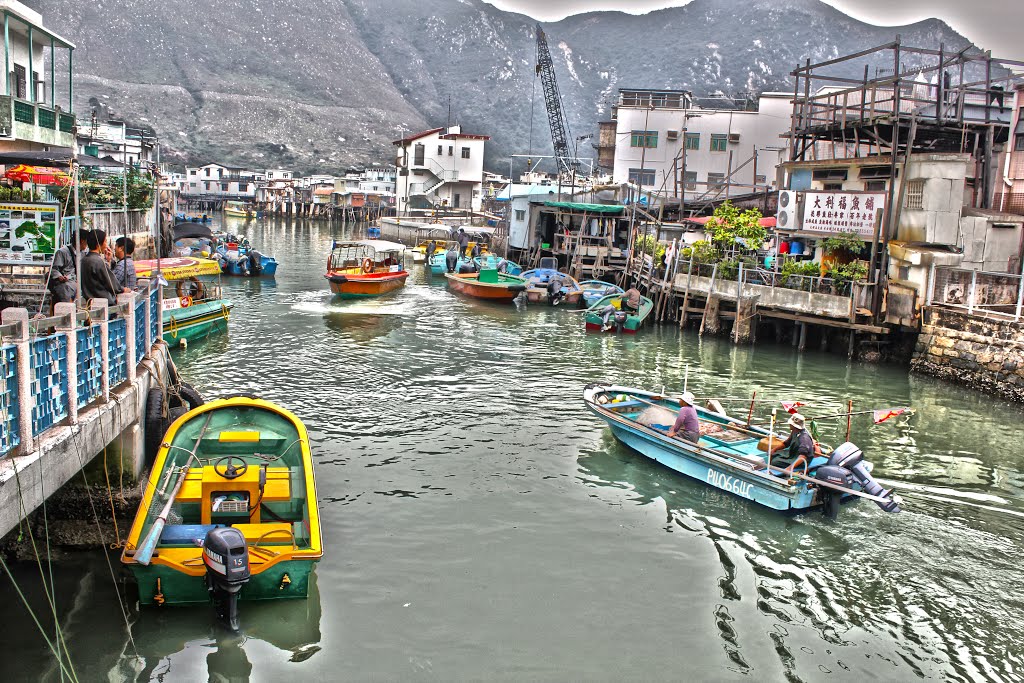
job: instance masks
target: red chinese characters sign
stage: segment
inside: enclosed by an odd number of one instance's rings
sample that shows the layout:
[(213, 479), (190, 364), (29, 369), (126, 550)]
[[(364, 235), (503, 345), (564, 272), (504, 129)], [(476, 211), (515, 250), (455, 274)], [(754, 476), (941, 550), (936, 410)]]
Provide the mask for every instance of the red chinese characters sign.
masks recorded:
[(885, 207), (885, 193), (839, 192), (805, 192), (802, 224), (801, 231), (827, 233), (852, 232), (869, 239), (873, 238), (877, 212)]

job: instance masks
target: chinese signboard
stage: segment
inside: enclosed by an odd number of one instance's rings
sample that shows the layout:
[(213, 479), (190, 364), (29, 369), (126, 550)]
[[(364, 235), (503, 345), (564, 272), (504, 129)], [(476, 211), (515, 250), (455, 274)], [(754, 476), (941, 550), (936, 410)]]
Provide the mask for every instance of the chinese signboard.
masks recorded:
[(56, 204), (28, 204), (0, 202), (0, 260), (11, 262), (44, 262), (49, 260), (58, 246), (58, 208)]
[(809, 191), (805, 193), (803, 212), (802, 231), (826, 233), (853, 232), (869, 240), (873, 239), (877, 212), (885, 207), (885, 193), (839, 192), (817, 192)]

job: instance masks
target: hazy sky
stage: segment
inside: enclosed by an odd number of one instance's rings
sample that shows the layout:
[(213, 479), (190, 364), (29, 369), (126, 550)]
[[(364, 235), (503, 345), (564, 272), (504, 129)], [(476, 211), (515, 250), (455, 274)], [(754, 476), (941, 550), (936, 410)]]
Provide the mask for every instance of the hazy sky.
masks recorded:
[[(1021, 38), (1024, 27), (1024, 0), (824, 0), (829, 4), (858, 19), (877, 25), (900, 25), (931, 17), (942, 19), (977, 45), (993, 51), (993, 56), (1024, 61), (1024, 42)], [(484, 0), (502, 9), (519, 12), (544, 21), (557, 20), (571, 14), (596, 10), (617, 10), (640, 13), (666, 7), (686, 5), (688, 0)]]

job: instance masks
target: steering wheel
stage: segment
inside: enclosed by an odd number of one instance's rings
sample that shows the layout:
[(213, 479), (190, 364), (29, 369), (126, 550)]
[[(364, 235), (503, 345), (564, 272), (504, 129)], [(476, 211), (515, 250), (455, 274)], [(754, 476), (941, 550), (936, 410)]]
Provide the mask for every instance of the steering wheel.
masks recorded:
[[(214, 464), (214, 470), (217, 474), (226, 479), (231, 480), (235, 479), (243, 475), (247, 470), (248, 464), (243, 458), (236, 456), (228, 456), (218, 459)], [(222, 463), (224, 466), (224, 471), (220, 470)], [(240, 467), (235, 466), (235, 462), (239, 463)]]

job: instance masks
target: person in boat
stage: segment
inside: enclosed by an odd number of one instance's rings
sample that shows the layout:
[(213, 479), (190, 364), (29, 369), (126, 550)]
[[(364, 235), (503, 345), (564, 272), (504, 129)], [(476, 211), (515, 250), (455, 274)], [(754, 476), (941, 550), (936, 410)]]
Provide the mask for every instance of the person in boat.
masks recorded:
[(692, 392), (685, 391), (680, 398), (680, 409), (675, 422), (666, 434), (670, 437), (683, 439), (696, 445), (700, 436), (698, 415), (694, 406), (695, 397)]
[(791, 474), (797, 466), (803, 464), (805, 469), (814, 456), (815, 448), (815, 441), (805, 426), (805, 418), (799, 413), (794, 413), (786, 424), (790, 427), (790, 434), (788, 438), (773, 449), (769, 457), (773, 457), (775, 453), (786, 449), (786, 453), (773, 464), (778, 467), (784, 467), (784, 474)]
[(467, 249), (469, 241), (469, 235), (460, 227), (457, 240), (459, 245), (459, 255), (467, 255)]
[(459, 252), (454, 249), (449, 249), (446, 254), (445, 258), (447, 270), (450, 274), (456, 272), (459, 256)]
[(611, 328), (610, 321), (611, 317), (619, 310), (625, 313), (635, 313), (639, 311), (641, 299), (641, 293), (634, 287), (632, 287), (620, 296), (620, 306), (617, 310), (614, 305), (608, 304), (602, 311), (602, 317), (603, 323), (602, 330), (607, 330)]

